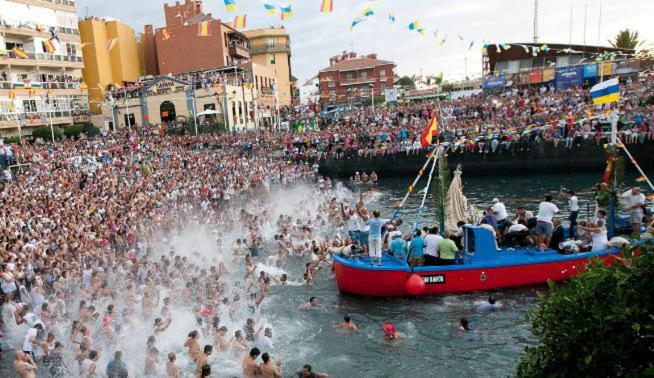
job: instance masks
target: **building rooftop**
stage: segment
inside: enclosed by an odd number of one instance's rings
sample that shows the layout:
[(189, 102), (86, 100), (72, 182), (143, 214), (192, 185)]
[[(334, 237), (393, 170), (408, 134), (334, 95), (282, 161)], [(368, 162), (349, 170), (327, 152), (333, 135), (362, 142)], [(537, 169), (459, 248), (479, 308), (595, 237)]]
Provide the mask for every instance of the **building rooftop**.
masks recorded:
[(364, 57), (359, 57), (357, 58), (350, 58), (342, 60), (331, 65), (319, 71), (321, 72), (336, 71), (358, 70), (357, 69), (371, 68), (382, 65), (394, 65), (394, 63), (390, 61), (376, 59), (372, 58)]

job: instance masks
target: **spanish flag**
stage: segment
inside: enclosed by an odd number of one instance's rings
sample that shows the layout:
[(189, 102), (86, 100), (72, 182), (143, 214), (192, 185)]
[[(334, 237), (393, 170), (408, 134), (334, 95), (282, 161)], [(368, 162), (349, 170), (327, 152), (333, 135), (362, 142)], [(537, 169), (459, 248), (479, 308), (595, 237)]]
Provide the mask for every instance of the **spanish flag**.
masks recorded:
[(198, 24), (198, 36), (211, 36), (211, 23), (208, 21), (203, 21), (199, 23)]
[(21, 48), (17, 47), (13, 49), (12, 50), (16, 57), (21, 59), (25, 59), (29, 58), (29, 55)]
[(240, 29), (246, 27), (247, 23), (247, 15), (236, 15), (233, 22), (233, 27), (236, 29)]
[(434, 136), (438, 137), (438, 124), (437, 120), (434, 115), (429, 122), (426, 128), (421, 137), (421, 142), (424, 149), (431, 145), (433, 140)]
[(612, 175), (614, 162), (614, 158), (610, 156), (607, 162), (607, 166), (605, 170), (602, 182), (608, 185)]
[(170, 34), (167, 28), (163, 28), (162, 31), (162, 36), (163, 40), (167, 40), (170, 39)]
[(320, 12), (324, 13), (328, 13), (333, 11), (333, 0), (322, 0), (321, 9), (320, 7)]
[(45, 52), (51, 54), (55, 52), (55, 47), (51, 40), (47, 39), (42, 42), (43, 46)]
[(651, 193), (647, 195), (646, 198), (650, 200), (654, 200), (654, 193)]

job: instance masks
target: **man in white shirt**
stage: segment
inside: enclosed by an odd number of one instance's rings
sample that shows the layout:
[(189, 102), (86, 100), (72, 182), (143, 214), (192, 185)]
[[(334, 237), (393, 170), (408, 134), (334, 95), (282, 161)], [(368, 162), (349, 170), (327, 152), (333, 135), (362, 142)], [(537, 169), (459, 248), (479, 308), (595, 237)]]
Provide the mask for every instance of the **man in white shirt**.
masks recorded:
[(261, 336), (259, 343), (262, 348), (260, 349), (270, 352), (274, 352), (274, 346), (272, 338), (273, 334), (272, 333), (272, 328), (268, 327), (264, 329), (264, 334), (265, 335)]
[(568, 199), (568, 203), (570, 212), (569, 218), (570, 224), (568, 234), (569, 237), (574, 238), (575, 236), (575, 228), (577, 225), (577, 220), (579, 209), (578, 199), (574, 192), (570, 190), (561, 194), (564, 198)]
[(23, 352), (35, 358), (33, 350), (34, 347), (39, 345), (37, 339), (38, 331), (44, 329), (40, 323), (36, 323), (33, 327), (29, 328), (26, 332), (24, 339), (22, 348)]
[(438, 257), (439, 259), (438, 250), (438, 244), (443, 238), (438, 234), (439, 230), (438, 225), (429, 229), (429, 234), (425, 236), (424, 241), (425, 246), (424, 253), (425, 262), (424, 265), (438, 265)]
[(640, 235), (640, 231), (643, 215), (643, 207), (645, 204), (646, 197), (641, 192), (639, 187), (634, 187), (621, 195), (621, 197), (627, 199), (628, 203), (632, 227), (633, 227), (633, 232)]
[(505, 206), (498, 198), (493, 198), (493, 204), (491, 208), (496, 219), (497, 231), (498, 229), (501, 239), (505, 231), (508, 225), (508, 213)]
[(537, 225), (533, 230), (534, 234), (538, 236), (538, 246), (541, 251), (545, 249), (549, 245), (551, 236), (553, 231), (553, 227), (552, 220), (555, 214), (559, 213), (560, 211), (556, 205), (552, 203), (552, 195), (547, 195), (544, 201), (539, 204), (539, 210), (536, 217), (537, 221)]

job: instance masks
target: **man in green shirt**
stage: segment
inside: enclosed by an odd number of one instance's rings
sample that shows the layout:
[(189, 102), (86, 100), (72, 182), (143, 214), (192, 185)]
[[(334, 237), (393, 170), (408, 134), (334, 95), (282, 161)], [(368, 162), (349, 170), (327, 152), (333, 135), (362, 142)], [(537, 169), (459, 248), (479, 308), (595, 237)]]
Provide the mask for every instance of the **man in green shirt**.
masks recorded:
[(450, 265), (457, 264), (455, 260), (458, 249), (455, 243), (452, 239), (452, 235), (449, 235), (448, 237), (442, 240), (438, 244), (439, 257), (437, 265)]
[(390, 243), (389, 248), (393, 256), (403, 261), (407, 260), (406, 259), (406, 241), (401, 237), (401, 233), (397, 232), (397, 234), (392, 235), (392, 240)]

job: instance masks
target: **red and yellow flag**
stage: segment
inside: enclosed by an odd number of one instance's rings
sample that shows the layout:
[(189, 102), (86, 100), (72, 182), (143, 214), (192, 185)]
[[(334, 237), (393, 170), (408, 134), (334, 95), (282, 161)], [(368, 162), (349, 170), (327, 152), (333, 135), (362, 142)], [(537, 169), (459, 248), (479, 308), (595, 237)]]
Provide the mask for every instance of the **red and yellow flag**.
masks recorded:
[(438, 136), (438, 123), (436, 117), (437, 116), (433, 116), (429, 122), (426, 128), (421, 137), (421, 141), (423, 148), (425, 148), (431, 145), (434, 138)]
[(56, 50), (54, 45), (50, 39), (47, 39), (43, 41), (43, 46), (46, 53), (50, 53), (51, 54), (55, 52), (55, 50)]
[(12, 50), (16, 57), (21, 59), (25, 59), (29, 58), (29, 55), (21, 48), (17, 47), (13, 49)]
[(198, 36), (211, 36), (211, 23), (208, 21), (203, 21), (199, 23), (198, 24)]
[(613, 157), (609, 157), (607, 161), (607, 166), (605, 170), (602, 182), (608, 185), (612, 175), (614, 163), (614, 159)]
[(333, 0), (322, 0), (321, 9), (320, 7), (320, 12), (324, 13), (328, 13), (333, 11)]
[(170, 33), (167, 28), (163, 28), (162, 31), (162, 36), (163, 40), (167, 40), (170, 39)]
[(247, 23), (247, 15), (236, 15), (233, 22), (233, 27), (236, 29), (240, 29), (246, 27)]
[(13, 90), (9, 90), (8, 98), (12, 100), (15, 99), (15, 91)]

